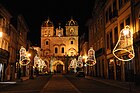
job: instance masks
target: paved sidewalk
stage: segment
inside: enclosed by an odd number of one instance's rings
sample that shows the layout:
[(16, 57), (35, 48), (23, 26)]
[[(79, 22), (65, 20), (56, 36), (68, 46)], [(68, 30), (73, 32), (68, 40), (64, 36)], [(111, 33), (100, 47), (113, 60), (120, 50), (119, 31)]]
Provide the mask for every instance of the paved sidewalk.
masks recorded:
[(45, 85), (49, 80), (50, 79), (52, 75), (41, 75), (43, 76), (39, 75), (41, 76), (36, 77), (33, 79), (24, 79), (23, 81), (21, 80), (17, 81), (16, 84), (0, 84), (0, 93), (39, 93)]
[(137, 93), (140, 93), (140, 86), (135, 86), (134, 82), (125, 82), (121, 81), (123, 82), (115, 80), (104, 79), (96, 77), (86, 76), (85, 77), (85, 78), (95, 80), (109, 85), (121, 88), (126, 89), (133, 92), (133, 91)]
[(57, 74), (58, 75), (53, 75), (51, 79), (49, 81), (44, 87), (40, 93), (81, 93), (78, 89), (71, 84), (71, 82), (66, 79), (63, 75)]

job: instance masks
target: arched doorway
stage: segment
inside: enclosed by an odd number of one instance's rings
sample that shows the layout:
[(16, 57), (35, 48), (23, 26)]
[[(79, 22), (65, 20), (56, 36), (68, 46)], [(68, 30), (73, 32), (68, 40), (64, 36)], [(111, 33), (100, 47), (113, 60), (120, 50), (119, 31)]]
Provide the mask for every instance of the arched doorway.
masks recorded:
[(60, 60), (55, 60), (52, 64), (51, 72), (52, 71), (58, 73), (63, 73), (65, 71), (65, 67), (64, 63)]
[(56, 68), (56, 72), (58, 73), (62, 73), (63, 71), (63, 65), (59, 64), (58, 64)]

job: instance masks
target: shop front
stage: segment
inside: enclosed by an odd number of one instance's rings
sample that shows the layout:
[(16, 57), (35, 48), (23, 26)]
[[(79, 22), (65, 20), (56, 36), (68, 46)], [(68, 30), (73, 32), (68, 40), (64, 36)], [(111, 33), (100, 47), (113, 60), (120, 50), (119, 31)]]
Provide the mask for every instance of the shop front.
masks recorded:
[(9, 52), (0, 48), (0, 81), (4, 81), (6, 78), (6, 73), (7, 75), (6, 71), (7, 73), (6, 69), (8, 62), (9, 56)]

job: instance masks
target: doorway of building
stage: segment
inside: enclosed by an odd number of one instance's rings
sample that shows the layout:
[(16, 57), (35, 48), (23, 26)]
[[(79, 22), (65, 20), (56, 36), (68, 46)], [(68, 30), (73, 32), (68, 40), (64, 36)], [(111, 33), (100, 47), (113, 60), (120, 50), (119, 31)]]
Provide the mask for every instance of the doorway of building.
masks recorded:
[(63, 69), (63, 65), (59, 64), (56, 66), (56, 69), (57, 73), (62, 73)]
[(51, 67), (51, 71), (55, 73), (63, 73), (65, 71), (65, 67), (64, 63), (60, 60), (56, 60), (52, 62)]

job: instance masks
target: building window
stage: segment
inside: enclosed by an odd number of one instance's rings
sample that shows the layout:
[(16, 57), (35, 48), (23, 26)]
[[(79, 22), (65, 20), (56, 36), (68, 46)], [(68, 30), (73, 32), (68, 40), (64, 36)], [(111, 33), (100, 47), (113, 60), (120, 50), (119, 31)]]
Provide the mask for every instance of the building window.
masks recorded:
[(48, 45), (48, 41), (46, 41), (46, 45)]
[(100, 20), (100, 25), (102, 26), (103, 23), (102, 16)]
[(114, 0), (113, 5), (113, 11), (117, 10), (117, 5), (116, 0)]
[(120, 10), (123, 4), (123, 0), (119, 0), (119, 8)]
[(130, 25), (130, 18), (129, 16), (126, 20), (126, 25)]
[(108, 11), (106, 11), (106, 24), (108, 21)]
[(112, 17), (117, 17), (118, 15), (117, 7), (117, 3), (116, 0), (113, 2), (113, 12)]
[(62, 53), (64, 53), (64, 47), (62, 47)]
[(124, 23), (123, 21), (120, 25), (120, 32), (124, 27)]
[(110, 47), (112, 51), (113, 49), (113, 41), (112, 34), (112, 30), (110, 33)]
[(71, 41), (71, 44), (73, 44), (73, 41)]
[(113, 19), (112, 18), (111, 5), (109, 8), (109, 20)]
[(109, 49), (109, 34), (107, 34), (107, 49)]
[(98, 29), (96, 23), (95, 26), (95, 35), (97, 33)]
[(55, 53), (58, 53), (58, 48), (56, 46), (55, 50)]
[(130, 0), (124, 0), (124, 3), (126, 3)]
[(115, 27), (114, 29), (114, 33), (115, 39), (114, 37), (115, 41), (115, 45), (117, 43), (118, 39), (118, 27)]

